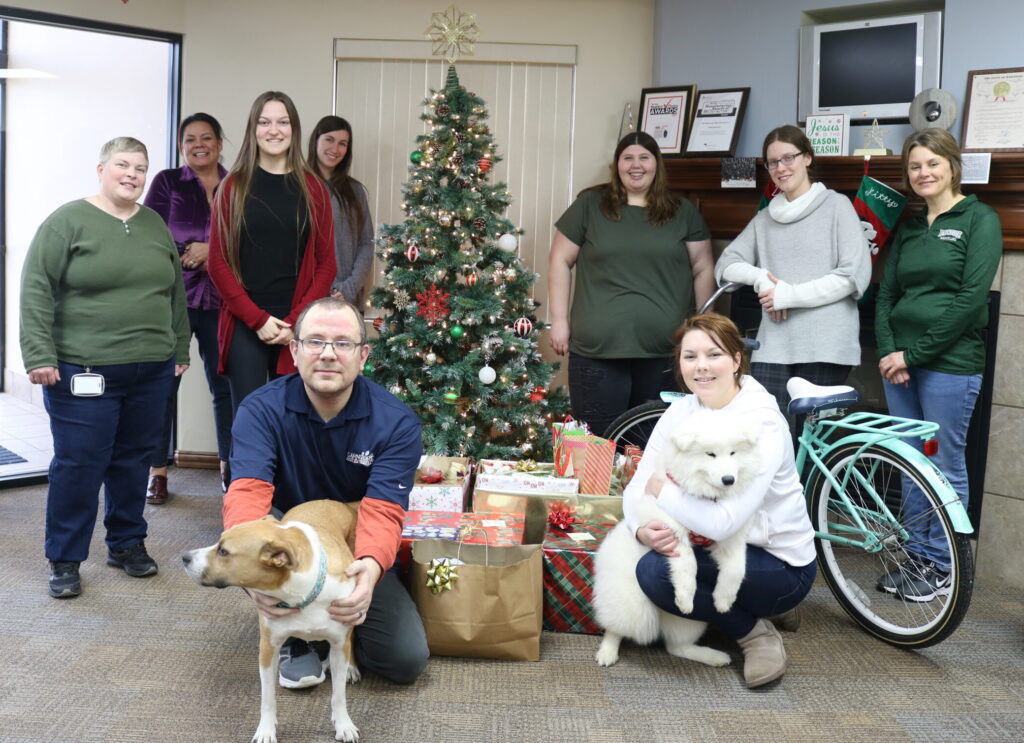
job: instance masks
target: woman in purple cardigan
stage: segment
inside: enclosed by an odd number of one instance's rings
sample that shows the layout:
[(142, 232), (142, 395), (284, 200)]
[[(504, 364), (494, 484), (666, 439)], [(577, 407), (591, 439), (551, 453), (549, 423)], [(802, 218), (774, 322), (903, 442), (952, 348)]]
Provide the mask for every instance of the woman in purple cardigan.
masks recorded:
[[(179, 168), (165, 170), (155, 175), (144, 202), (164, 219), (177, 245), (181, 260), (191, 332), (195, 335), (212, 398), (222, 481), (225, 490), (230, 477), (227, 465), (231, 444), (232, 402), (227, 378), (217, 375), (218, 361), (217, 324), (221, 298), (207, 271), (211, 209), (214, 192), (227, 171), (219, 164), (223, 141), (222, 127), (215, 118), (206, 113), (196, 113), (184, 119), (178, 128), (178, 142), (185, 164)], [(159, 505), (168, 501), (167, 469), (172, 423), (175, 416), (178, 383), (176, 382), (164, 415), (156, 419), (162, 427), (160, 442), (150, 458), (150, 474), (147, 495), (147, 503)]]

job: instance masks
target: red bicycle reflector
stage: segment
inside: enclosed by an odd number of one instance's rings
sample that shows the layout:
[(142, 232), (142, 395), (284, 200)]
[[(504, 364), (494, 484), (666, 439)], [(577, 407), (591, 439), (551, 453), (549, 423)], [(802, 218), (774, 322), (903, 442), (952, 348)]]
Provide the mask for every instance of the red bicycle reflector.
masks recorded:
[(924, 454), (929, 457), (935, 456), (938, 452), (939, 445), (938, 440), (933, 438), (924, 442), (923, 447)]

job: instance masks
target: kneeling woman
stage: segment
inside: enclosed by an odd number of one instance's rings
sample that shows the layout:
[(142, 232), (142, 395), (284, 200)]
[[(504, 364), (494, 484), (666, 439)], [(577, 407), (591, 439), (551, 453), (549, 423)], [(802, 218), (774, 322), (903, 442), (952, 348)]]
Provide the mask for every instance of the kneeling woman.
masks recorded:
[[(816, 573), (813, 534), (795, 465), (789, 430), (773, 396), (748, 373), (742, 339), (735, 325), (723, 316), (711, 313), (690, 317), (675, 333), (676, 369), (681, 381), (693, 394), (672, 404), (655, 427), (636, 474), (624, 493), (624, 515), (638, 541), (652, 549), (637, 565), (637, 578), (646, 595), (661, 609), (679, 616), (666, 559), (680, 549), (695, 549), (698, 564), (697, 589), (691, 618), (717, 626), (739, 642), (745, 656), (744, 675), (748, 688), (763, 685), (782, 676), (788, 664), (781, 636), (768, 617), (774, 617), (783, 628), (795, 629), (795, 608), (809, 592)], [(700, 409), (740, 415), (760, 423), (759, 452), (762, 466), (747, 491), (725, 502), (714, 502), (689, 494), (667, 480), (656, 465), (671, 430)], [(707, 549), (680, 544), (670, 527), (660, 522), (634, 523), (633, 505), (645, 490), (658, 497), (660, 508), (696, 534), (718, 541), (735, 533), (754, 517), (747, 539), (746, 575), (734, 605), (724, 614), (714, 608), (712, 596), (719, 572)]]

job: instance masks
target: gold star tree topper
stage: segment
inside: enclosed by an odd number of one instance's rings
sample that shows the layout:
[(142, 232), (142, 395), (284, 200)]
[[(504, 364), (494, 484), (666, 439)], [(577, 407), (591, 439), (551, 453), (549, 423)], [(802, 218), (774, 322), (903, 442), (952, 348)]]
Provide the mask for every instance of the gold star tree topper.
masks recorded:
[(473, 55), (478, 29), (474, 13), (460, 11), (452, 4), (443, 12), (434, 12), (431, 17), (431, 23), (424, 32), (425, 37), (433, 41), (433, 54), (437, 56), (443, 55), (450, 64), (454, 64), (460, 55)]

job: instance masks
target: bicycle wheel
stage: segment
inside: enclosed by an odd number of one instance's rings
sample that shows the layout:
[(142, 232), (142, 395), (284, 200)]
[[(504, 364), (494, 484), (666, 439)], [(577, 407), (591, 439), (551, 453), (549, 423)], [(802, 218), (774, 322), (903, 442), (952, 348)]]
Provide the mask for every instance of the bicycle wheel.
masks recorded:
[(634, 445), (643, 450), (656, 424), (669, 405), (661, 400), (653, 400), (627, 410), (614, 420), (605, 431), (604, 438), (614, 441), (617, 445), (617, 450), (621, 452), (626, 445)]
[[(822, 472), (815, 468), (808, 489), (812, 524), (818, 533), (816, 547), (820, 569), (829, 587), (846, 612), (867, 632), (893, 645), (906, 648), (923, 648), (941, 642), (957, 628), (969, 607), (973, 588), (973, 558), (967, 536), (955, 531), (937, 493), (909, 459), (883, 445), (872, 445), (858, 455), (861, 445), (853, 442), (827, 453), (823, 466), (841, 484), (850, 466), (862, 479), (851, 474), (845, 488), (849, 503), (843, 502)], [(893, 571), (900, 578), (921, 576), (921, 565), (914, 560), (916, 545), (907, 530), (915, 525), (903, 520), (901, 476), (916, 482), (927, 501), (927, 509), (916, 519), (930, 519), (950, 557), (951, 565), (947, 595), (938, 590), (933, 598), (924, 602), (919, 594), (915, 601), (901, 596), (899, 592), (884, 592), (879, 582), (881, 577)], [(859, 546), (838, 539), (868, 543)], [(860, 525), (854, 520), (853, 512), (860, 516)]]

